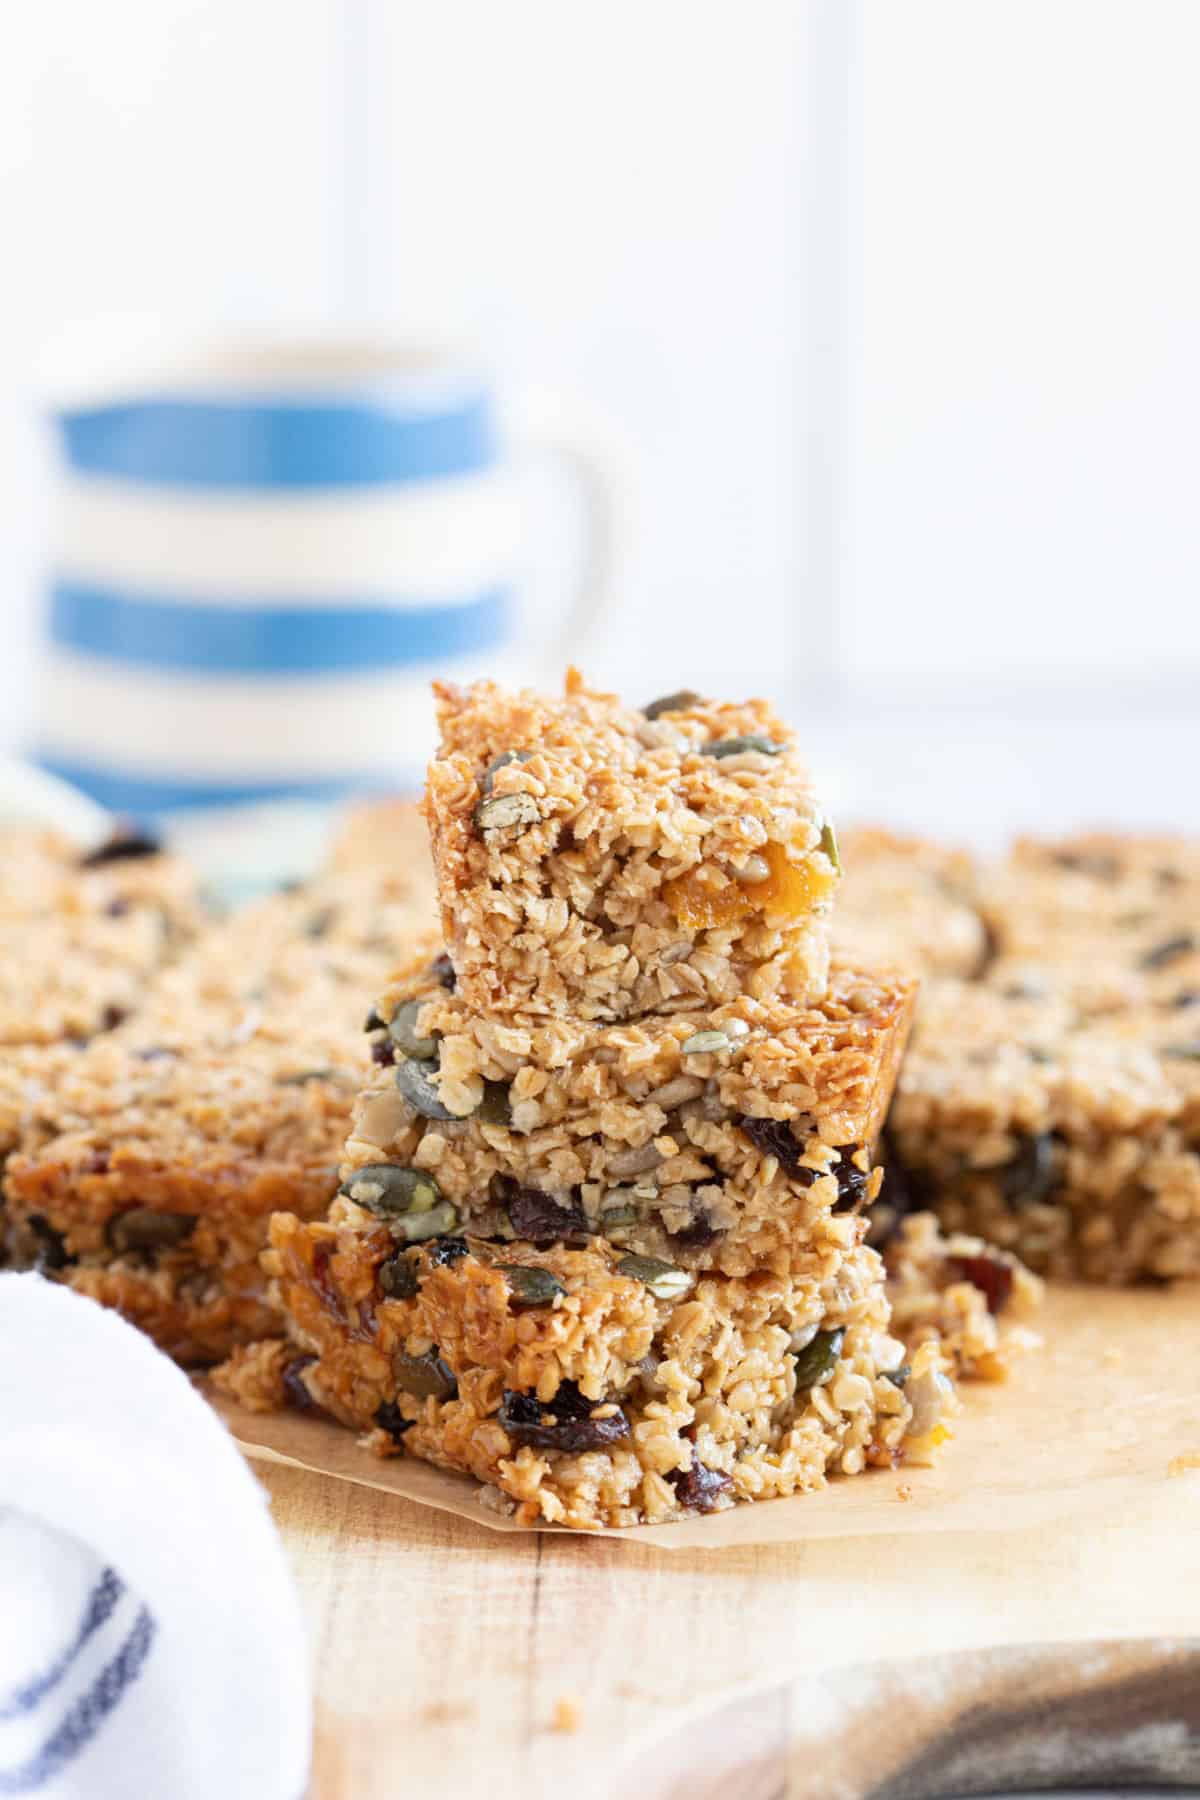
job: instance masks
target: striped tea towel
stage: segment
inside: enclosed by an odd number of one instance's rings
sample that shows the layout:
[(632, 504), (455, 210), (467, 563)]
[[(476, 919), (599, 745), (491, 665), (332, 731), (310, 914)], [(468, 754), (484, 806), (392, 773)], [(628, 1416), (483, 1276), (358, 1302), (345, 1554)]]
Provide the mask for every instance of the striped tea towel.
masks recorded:
[(307, 1778), (311, 1725), (307, 1646), (295, 1591), (261, 1491), (223, 1427), (180, 1370), (118, 1316), (36, 1275), (0, 1274), (0, 1796), (35, 1795), (56, 1800), (300, 1800)]

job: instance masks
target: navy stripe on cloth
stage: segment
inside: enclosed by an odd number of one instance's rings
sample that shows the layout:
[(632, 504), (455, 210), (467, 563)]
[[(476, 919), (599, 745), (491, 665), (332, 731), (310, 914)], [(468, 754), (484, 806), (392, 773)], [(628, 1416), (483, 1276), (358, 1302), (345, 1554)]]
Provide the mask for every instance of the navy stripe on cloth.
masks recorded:
[(299, 606), (259, 604), (216, 605), (197, 599), (165, 600), (149, 595), (59, 579), (51, 588), (49, 632), (54, 644), (137, 667), (199, 672), (266, 675), (323, 674), (392, 669), (494, 647), (508, 635), (511, 598), (505, 589), (496, 589), (458, 602), (399, 607), (380, 602)]
[(496, 461), (496, 439), (486, 394), (477, 391), (445, 401), (437, 410), (383, 389), (360, 398), (264, 399), (252, 395), (220, 401), (165, 396), (69, 413), (62, 425), (68, 464), (79, 473), (152, 485), (240, 491), (355, 487), (428, 481), (480, 471)]
[(114, 1658), (106, 1665), (91, 1687), (76, 1700), (33, 1756), (19, 1767), (0, 1768), (0, 1795), (30, 1794), (47, 1785), (84, 1749), (121, 1700), (124, 1693), (142, 1671), (155, 1636), (156, 1624), (148, 1611), (142, 1607), (129, 1634)]
[(414, 768), (381, 770), (374, 775), (358, 774), (322, 780), (250, 779), (235, 781), (202, 778), (138, 776), (103, 765), (44, 751), (34, 755), (39, 766), (80, 788), (101, 806), (132, 819), (152, 819), (156, 814), (202, 807), (219, 807), (280, 800), (337, 801), (360, 793), (418, 793), (423, 783), (423, 771)]
[(0, 1700), (0, 1721), (10, 1720), (28, 1713), (62, 1680), (89, 1639), (108, 1619), (124, 1592), (124, 1585), (113, 1569), (105, 1569), (89, 1596), (81, 1623), (72, 1642), (42, 1673), (29, 1679)]

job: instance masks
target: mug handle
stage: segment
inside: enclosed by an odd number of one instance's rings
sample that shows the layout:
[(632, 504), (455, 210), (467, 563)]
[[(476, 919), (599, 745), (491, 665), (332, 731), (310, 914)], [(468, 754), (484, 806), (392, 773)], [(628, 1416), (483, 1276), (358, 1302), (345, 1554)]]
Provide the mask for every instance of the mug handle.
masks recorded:
[(566, 664), (575, 660), (583, 643), (612, 597), (628, 531), (630, 485), (625, 457), (613, 432), (604, 422), (554, 389), (527, 390), (510, 406), (507, 420), (509, 440), (517, 456), (547, 457), (567, 471), (580, 497), (584, 526), (574, 585), (564, 620), (542, 655), (556, 686)]

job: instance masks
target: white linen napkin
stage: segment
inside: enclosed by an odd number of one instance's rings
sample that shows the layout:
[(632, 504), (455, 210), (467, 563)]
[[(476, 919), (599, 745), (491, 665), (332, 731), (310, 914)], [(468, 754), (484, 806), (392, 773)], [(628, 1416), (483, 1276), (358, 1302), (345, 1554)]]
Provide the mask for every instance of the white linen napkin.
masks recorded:
[(307, 1780), (312, 1726), (307, 1644), (297, 1596), (261, 1490), (220, 1422), (180, 1370), (121, 1318), (35, 1274), (0, 1274), (0, 1794), (83, 1800), (300, 1800)]

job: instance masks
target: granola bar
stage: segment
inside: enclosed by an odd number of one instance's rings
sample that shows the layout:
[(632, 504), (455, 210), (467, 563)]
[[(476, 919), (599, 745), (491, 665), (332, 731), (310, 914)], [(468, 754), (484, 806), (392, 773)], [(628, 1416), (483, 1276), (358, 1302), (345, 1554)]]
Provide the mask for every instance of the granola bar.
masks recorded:
[(481, 1012), (535, 1012), (599, 1021), (711, 1006), (745, 993), (757, 999), (819, 1000), (828, 979), (828, 917), (838, 878), (837, 840), (818, 803), (790, 732), (760, 700), (732, 706), (682, 692), (636, 709), (588, 689), (572, 671), (561, 700), (507, 692), (487, 681), (464, 689), (436, 683), (442, 744), (430, 767), (426, 798), (445, 938), (466, 1001)]
[(821, 1240), (840, 1244), (879, 1186), (870, 1155), (889, 1101), (912, 1010), (914, 982), (835, 966), (825, 999), (809, 1007), (741, 996), (699, 1012), (649, 1016), (617, 1026), (557, 1017), (486, 1017), (467, 1006), (447, 961), (423, 943), (369, 1015), (375, 1072), (357, 1107), (343, 1167), (343, 1192), (414, 1239), (462, 1228), (487, 1237), (527, 1238), (541, 1244), (600, 1236), (628, 1250), (734, 1276), (787, 1269), (795, 1253)]
[(218, 1372), (218, 1385), (249, 1406), (317, 1405), (363, 1433), (377, 1454), (409, 1453), (482, 1480), (492, 1501), (527, 1523), (546, 1520), (581, 1529), (652, 1522), (821, 1487), (829, 1477), (928, 1453), (945, 1436), (956, 1401), (936, 1343), (926, 1343), (911, 1359), (889, 1330), (881, 1264), (872, 1250), (813, 1250), (785, 1277), (762, 1273), (745, 1280), (663, 1271), (599, 1241), (584, 1249), (451, 1238), (401, 1249), (385, 1225), (364, 1227), (352, 1203), (341, 1201), (324, 1224), (276, 1218), (269, 1255), (293, 1339), (251, 1347)]
[(305, 1218), (322, 1214), (336, 1187), (338, 1161), (365, 1066), (360, 994), (376, 989), (411, 935), (429, 924), (432, 886), (409, 810), (381, 816), (376, 868), (336, 848), (328, 872), (296, 892), (271, 897), (208, 929), (176, 964), (163, 972), (129, 1021), (87, 1046), (25, 1071), (10, 1065), (0, 1083), (0, 1129), (8, 1128), (0, 1250), (17, 1267), (35, 1266), (123, 1312), (181, 1360), (218, 1361), (234, 1344), (278, 1328), (258, 1261), (271, 1211), (284, 1207)]
[(139, 1007), (148, 983), (174, 958), (203, 922), (194, 881), (186, 867), (148, 838), (125, 833), (85, 855), (51, 832), (14, 827), (0, 834), (4, 878), (0, 883), (0, 1048), (85, 1039), (112, 1029)]
[(841, 832), (841, 857), (844, 873), (833, 921), (833, 946), (837, 956), (865, 968), (894, 963), (924, 975), (944, 974), (972, 977), (984, 967), (989, 955), (989, 935), (976, 898), (979, 878), (974, 860), (965, 852), (946, 848), (931, 841), (867, 826)]
[(889, 1135), (911, 1203), (935, 1206), (947, 1229), (971, 1232), (1016, 1253), (1039, 1273), (1115, 1283), (1200, 1275), (1200, 1052), (1184, 1009), (1144, 1007), (1096, 1015), (1080, 1009), (1072, 980), (1052, 986), (1049, 965), (1036, 988), (1007, 985), (1007, 971), (976, 985), (947, 979), (927, 985), (889, 1122)]

